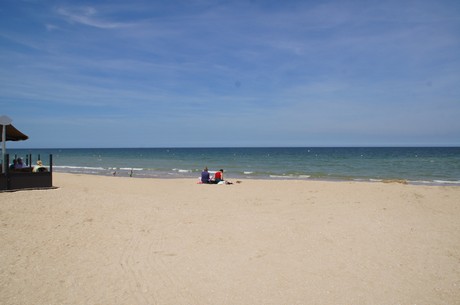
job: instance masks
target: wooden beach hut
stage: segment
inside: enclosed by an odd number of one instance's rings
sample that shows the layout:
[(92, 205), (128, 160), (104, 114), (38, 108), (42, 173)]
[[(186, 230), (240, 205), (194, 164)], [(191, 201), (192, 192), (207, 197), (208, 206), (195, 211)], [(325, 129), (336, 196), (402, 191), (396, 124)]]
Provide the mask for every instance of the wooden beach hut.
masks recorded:
[(0, 116), (0, 131), (2, 143), (2, 164), (0, 164), (0, 191), (41, 188), (48, 188), (52, 187), (52, 155), (49, 156), (49, 168), (44, 172), (33, 172), (32, 161), (32, 155), (28, 156), (28, 166), (18, 169), (10, 169), (9, 165), (10, 161), (9, 154), (6, 153), (6, 141), (14, 141), (27, 140), (29, 137), (17, 129), (11, 124), (12, 120), (6, 116)]

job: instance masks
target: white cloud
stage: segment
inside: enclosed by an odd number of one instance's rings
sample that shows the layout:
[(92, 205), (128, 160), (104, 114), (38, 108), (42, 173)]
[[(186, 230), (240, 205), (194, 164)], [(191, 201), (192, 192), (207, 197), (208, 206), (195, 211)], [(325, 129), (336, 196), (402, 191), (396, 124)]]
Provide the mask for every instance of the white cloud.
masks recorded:
[(75, 7), (71, 8), (67, 7), (60, 7), (57, 9), (57, 13), (67, 18), (70, 22), (74, 22), (93, 27), (104, 29), (115, 29), (130, 26), (130, 24), (117, 22), (113, 22), (103, 19), (99, 16), (99, 12), (93, 7)]
[(60, 28), (56, 25), (52, 24), (46, 24), (45, 26), (48, 31), (53, 31), (58, 29)]

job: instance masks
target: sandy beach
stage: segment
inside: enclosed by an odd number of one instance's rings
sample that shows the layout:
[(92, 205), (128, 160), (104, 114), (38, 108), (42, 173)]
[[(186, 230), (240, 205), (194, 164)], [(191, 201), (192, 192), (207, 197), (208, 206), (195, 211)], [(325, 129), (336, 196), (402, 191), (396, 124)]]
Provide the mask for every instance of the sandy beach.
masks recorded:
[(56, 173), (53, 180), (58, 189), (9, 192), (0, 193), (0, 304), (137, 304), (141, 305), (220, 304), (431, 304), (460, 304), (460, 187), (436, 186), (419, 186), (389, 183), (247, 180), (231, 185), (198, 185), (194, 179), (146, 179), (65, 174)]

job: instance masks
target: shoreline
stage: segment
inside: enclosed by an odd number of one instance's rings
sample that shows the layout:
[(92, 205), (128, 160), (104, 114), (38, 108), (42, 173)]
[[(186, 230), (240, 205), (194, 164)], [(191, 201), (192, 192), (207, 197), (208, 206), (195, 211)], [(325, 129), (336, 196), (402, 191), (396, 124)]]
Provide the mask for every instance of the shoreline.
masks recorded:
[[(415, 181), (406, 179), (396, 178), (381, 179), (373, 178), (364, 179), (364, 178), (337, 179), (333, 178), (328, 179), (324, 178), (301, 177), (291, 176), (262, 177), (234, 176), (230, 175), (230, 179), (226, 173), (226, 179), (232, 181), (232, 180), (279, 181), (306, 181), (329, 182), (358, 182), (381, 183), (398, 183), (411, 185), (430, 186), (447, 186), (460, 187), (460, 181), (447, 181), (442, 180), (426, 181), (419, 180)], [(110, 172), (100, 173), (76, 172), (54, 170), (53, 172), (60, 174), (83, 175), (110, 177), (149, 179), (192, 179), (198, 180), (200, 172), (196, 172), (196, 177), (191, 175), (180, 175), (174, 176), (172, 175), (160, 177), (159, 176), (139, 175), (134, 174), (130, 177), (127, 170), (122, 175), (118, 170), (116, 175), (110, 174)]]

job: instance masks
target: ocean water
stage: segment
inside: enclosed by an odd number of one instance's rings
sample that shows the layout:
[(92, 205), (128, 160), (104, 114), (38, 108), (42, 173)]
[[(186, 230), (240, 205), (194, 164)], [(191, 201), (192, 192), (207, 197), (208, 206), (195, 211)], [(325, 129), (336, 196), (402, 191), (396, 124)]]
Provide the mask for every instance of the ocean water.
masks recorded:
[(286, 148), (136, 148), (90, 149), (14, 149), (8, 150), (11, 160), (15, 155), (23, 157), (32, 153), (34, 161), (40, 155), (45, 164), (49, 163), (48, 155), (53, 154), (53, 171), (60, 172), (124, 176), (174, 178), (198, 178), (203, 168), (207, 166), (211, 172), (223, 168), (227, 179), (247, 178), (252, 179), (287, 179), (380, 181), (386, 179), (402, 179), (415, 183), (460, 185), (460, 147), (418, 147), (406, 148), (402, 147), (366, 148), (318, 148), (314, 147)]

